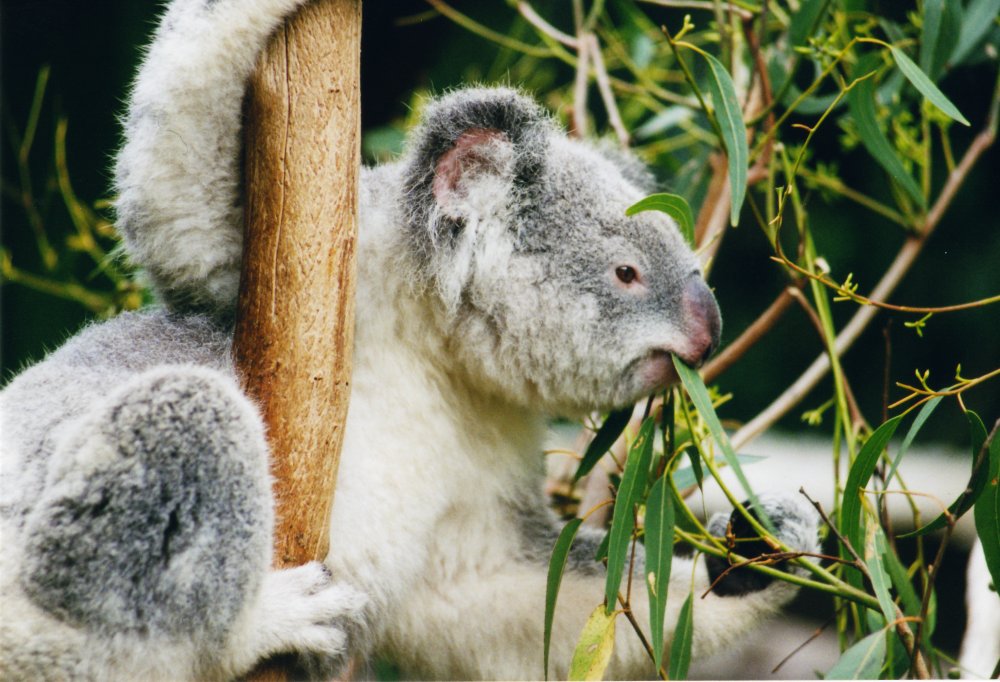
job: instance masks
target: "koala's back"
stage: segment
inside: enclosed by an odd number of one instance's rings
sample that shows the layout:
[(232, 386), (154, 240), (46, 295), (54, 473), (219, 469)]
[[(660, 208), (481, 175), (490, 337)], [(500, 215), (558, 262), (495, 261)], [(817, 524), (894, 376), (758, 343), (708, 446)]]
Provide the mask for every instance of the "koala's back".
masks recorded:
[(158, 366), (171, 365), (196, 365), (232, 373), (229, 353), (230, 335), (226, 328), (206, 317), (195, 315), (178, 315), (156, 310), (122, 314), (106, 322), (91, 325), (46, 358), (18, 376), (0, 392), (0, 429), (4, 434), (0, 483), (4, 503), (0, 510), (4, 517), (17, 519), (27, 513), (43, 486), (47, 463), (62, 434), (95, 403), (135, 375)]

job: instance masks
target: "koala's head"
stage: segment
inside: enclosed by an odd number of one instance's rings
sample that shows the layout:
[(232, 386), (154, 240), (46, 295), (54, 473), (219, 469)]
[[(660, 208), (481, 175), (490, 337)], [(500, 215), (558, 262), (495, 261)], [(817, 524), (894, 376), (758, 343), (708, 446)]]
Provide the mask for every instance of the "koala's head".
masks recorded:
[(669, 355), (676, 354), (689, 364), (698, 365), (718, 346), (721, 324), (717, 303), (701, 276), (699, 264), (671, 219), (652, 211), (627, 218), (625, 209), (650, 192), (648, 172), (630, 156), (566, 138), (535, 102), (511, 89), (462, 89), (430, 104), (404, 158), (408, 241), (423, 277), (441, 303), (442, 319), (452, 352), (473, 382), (520, 402), (563, 414), (625, 405), (677, 379)]

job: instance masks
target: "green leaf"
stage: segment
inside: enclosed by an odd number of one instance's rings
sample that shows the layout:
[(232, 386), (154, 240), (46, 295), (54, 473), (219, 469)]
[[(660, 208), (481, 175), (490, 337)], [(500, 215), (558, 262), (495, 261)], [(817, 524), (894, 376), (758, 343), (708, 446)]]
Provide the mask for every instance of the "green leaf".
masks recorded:
[[(699, 483), (699, 471), (692, 466), (681, 468), (673, 473), (673, 477), (675, 485), (678, 489), (682, 490)], [(737, 458), (742, 464), (746, 465), (767, 459), (764, 455), (737, 454)], [(725, 464), (725, 459), (717, 456), (716, 461), (717, 464)], [(697, 455), (696, 452), (692, 457), (692, 462), (701, 461), (696, 459)]]
[[(849, 471), (845, 485), (841, 507), (840, 529), (842, 534), (858, 552), (862, 549), (865, 536), (864, 526), (861, 521), (862, 513), (861, 500), (864, 488), (871, 476), (881, 454), (898, 427), (903, 415), (899, 415), (880, 425), (869, 437), (863, 445)], [(842, 556), (850, 558), (845, 548), (841, 548)], [(848, 576), (857, 575), (849, 572)]]
[(900, 49), (894, 46), (890, 46), (890, 50), (898, 66), (902, 72), (921, 94), (945, 114), (954, 120), (967, 126), (971, 125), (957, 108), (936, 86), (920, 68)]
[(989, 446), (989, 475), (985, 489), (975, 505), (974, 514), (976, 529), (984, 551), (987, 566), (995, 586), (1000, 586), (1000, 436), (995, 434)]
[[(969, 423), (972, 446), (972, 469), (969, 482), (964, 490), (948, 508), (949, 514), (956, 520), (967, 512), (973, 505), (983, 491), (989, 476), (989, 457), (984, 457), (980, 461), (979, 456), (987, 436), (986, 430), (981, 420), (975, 412), (970, 410), (965, 413)], [(944, 527), (947, 523), (947, 516), (943, 513), (932, 521), (919, 529), (897, 536), (902, 538), (925, 534), (934, 530)]]
[(959, 36), (962, 10), (961, 3), (942, 0), (925, 0), (923, 10), (924, 14), (920, 44), (920, 68), (934, 80), (937, 80), (955, 47)]
[(807, 45), (808, 38), (812, 36), (820, 25), (831, 0), (805, 0), (800, 6), (798, 11), (793, 14), (788, 31), (789, 44), (793, 46)]
[(719, 125), (728, 158), (728, 166), (732, 197), (730, 217), (731, 225), (735, 226), (738, 222), (739, 215), (745, 196), (747, 187), (749, 154), (746, 128), (733, 82), (725, 68), (717, 59), (707, 53), (703, 53), (710, 66), (710, 76), (708, 84), (715, 108), (715, 117)]
[(544, 631), (543, 641), (544, 659), (544, 671), (545, 679), (548, 679), (548, 666), (552, 626), (556, 602), (563, 574), (571, 546), (576, 534), (582, 523), (582, 519), (576, 518), (568, 522), (561, 532), (555, 544), (549, 564), (546, 591)]
[(937, 396), (930, 399), (921, 409), (906, 435), (892, 463), (886, 478), (887, 487), (894, 475), (900, 462), (921, 428), (943, 399), (943, 396)]
[(880, 630), (867, 636), (846, 650), (838, 661), (825, 675), (825, 679), (878, 679), (886, 651), (885, 632)]
[(595, 435), (584, 454), (574, 476), (574, 483), (590, 472), (605, 453), (612, 447), (629, 423), (633, 410), (632, 406), (610, 413)]
[(752, 489), (742, 470), (739, 459), (736, 455), (712, 405), (708, 392), (698, 372), (685, 364), (676, 356), (672, 356), (675, 369), (693, 403), (709, 430), (713, 438), (720, 448), (726, 461), (733, 470), (742, 487), (760, 518), (762, 524), (770, 531), (774, 532), (773, 524), (764, 512), (764, 508), (759, 502), (755, 493)]
[[(896, 554), (886, 547), (882, 554), (883, 564), (900, 599), (903, 614), (907, 616), (918, 616), (922, 608), (922, 603), (913, 587), (910, 577)], [(931, 636), (933, 632), (933, 623), (927, 623), (921, 630), (921, 637), (926, 650), (931, 651)], [(900, 660), (905, 667), (909, 668), (909, 657)], [(915, 632), (917, 628), (913, 622), (907, 624), (911, 631)]]
[(691, 660), (693, 633), (693, 593), (690, 593), (685, 601), (680, 611), (671, 644), (668, 671), (668, 678), (672, 680), (686, 679)]
[(643, 211), (656, 210), (667, 214), (674, 219), (687, 243), (694, 248), (694, 219), (692, 211), (686, 199), (678, 195), (666, 193), (659, 193), (648, 196), (626, 209), (626, 215), (631, 216)]
[(938, 50), (939, 41), (942, 30), (943, 18), (945, 10), (945, 0), (924, 0), (923, 10), (922, 27), (920, 42), (920, 65), (922, 70), (932, 76), (935, 72), (935, 56)]
[(914, 589), (906, 570), (895, 553), (888, 551), (883, 556), (885, 567), (891, 579), (892, 583), (900, 597), (902, 608), (905, 615), (914, 616), (918, 615), (921, 609), (921, 602)]
[(995, 24), (996, 18), (1000, 10), (1000, 0), (972, 0), (965, 10), (957, 43), (950, 60), (952, 65), (960, 65)]
[[(887, 138), (879, 126), (875, 103), (875, 87), (871, 77), (855, 84), (847, 96), (849, 109), (862, 143), (872, 156), (922, 209), (927, 204), (920, 188), (904, 167)], [(873, 55), (868, 55), (860, 60), (854, 71), (856, 77), (872, 71), (876, 63)]]
[(606, 609), (608, 614), (614, 611), (628, 549), (635, 523), (634, 510), (642, 495), (648, 478), (650, 462), (653, 448), (654, 422), (652, 417), (648, 417), (643, 421), (638, 434), (629, 451), (615, 502), (610, 531), (606, 586)]
[(603, 606), (598, 606), (592, 613), (585, 625), (573, 655), (569, 673), (569, 680), (601, 680), (613, 652), (615, 632), (615, 614), (606, 614)]
[(866, 534), (866, 539), (864, 551), (864, 559), (870, 575), (875, 594), (886, 623), (892, 623), (895, 619), (895, 606), (890, 591), (890, 579), (884, 563), (884, 555), (888, 552), (888, 548), (885, 536), (880, 526), (872, 524)]
[(653, 650), (655, 667), (659, 669), (662, 663), (664, 619), (672, 560), (674, 528), (675, 523), (674, 510), (667, 477), (663, 476), (653, 485), (646, 504), (645, 528), (646, 570), (645, 579), (649, 601), (650, 625), (650, 639)]
[(595, 562), (601, 562), (607, 559), (609, 542), (610, 536), (610, 532), (605, 532), (601, 542), (595, 554)]

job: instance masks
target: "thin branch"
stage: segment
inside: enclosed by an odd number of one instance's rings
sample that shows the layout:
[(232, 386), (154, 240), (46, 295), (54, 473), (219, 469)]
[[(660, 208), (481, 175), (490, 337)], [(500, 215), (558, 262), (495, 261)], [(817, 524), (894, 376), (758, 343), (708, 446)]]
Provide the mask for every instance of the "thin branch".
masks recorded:
[(600, 45), (595, 35), (588, 34), (590, 54), (594, 67), (597, 85), (608, 114), (609, 122), (623, 147), (628, 147), (630, 139), (629, 134), (621, 118), (611, 87), (608, 74), (603, 60)]
[(586, 133), (588, 117), (587, 112), (587, 103), (589, 80), (589, 58), (590, 41), (586, 39), (586, 34), (583, 28), (583, 22), (582, 3), (578, 0), (574, 0), (574, 12), (577, 34), (577, 49), (578, 59), (576, 67), (574, 83), (571, 134), (577, 137), (585, 137)]
[[(698, 9), (701, 10), (714, 10), (718, 4), (711, 0), (638, 0), (641, 2), (665, 7)], [(743, 20), (752, 19), (755, 14), (751, 11), (731, 3), (723, 2), (722, 6), (737, 15)]]
[[(651, 660), (655, 660), (652, 646), (642, 631), (641, 626), (635, 618), (630, 606), (623, 598), (620, 592), (617, 596), (618, 600), (622, 607), (622, 612), (629, 621)], [(662, 667), (657, 671), (662, 679), (669, 679), (665, 671)]]
[(538, 14), (530, 4), (524, 0), (519, 0), (516, 6), (518, 11), (525, 20), (540, 32), (552, 39), (568, 47), (575, 49), (579, 49), (580, 45), (579, 36), (575, 37), (569, 35), (554, 27)]
[[(904, 243), (894, 260), (872, 292), (871, 298), (886, 301), (912, 266), (924, 245), (940, 222), (958, 190), (979, 158), (995, 142), (1000, 95), (1000, 78), (994, 93), (990, 116), (984, 129), (972, 142), (958, 165), (950, 174), (937, 200), (924, 221), (921, 229)], [(739, 449), (769, 428), (799, 402), (825, 375), (830, 368), (830, 357), (824, 353), (818, 357), (803, 374), (763, 411), (737, 431), (731, 439), (733, 447)], [(865, 305), (858, 310), (834, 341), (834, 350), (838, 357), (845, 353), (874, 318), (879, 308)]]
[(437, 11), (459, 25), (473, 33), (502, 46), (531, 56), (544, 58), (554, 56), (553, 51), (545, 47), (527, 44), (497, 32), (483, 25), (460, 12), (441, 0), (425, 0)]
[(782, 317), (793, 301), (792, 291), (797, 291), (796, 286), (802, 286), (801, 281), (784, 289), (770, 305), (736, 340), (731, 343), (715, 358), (706, 366), (703, 372), (703, 379), (707, 383), (714, 381), (734, 364), (752, 347), (765, 336)]
[[(841, 377), (845, 397), (850, 412), (852, 428), (867, 427), (868, 425), (861, 412), (846, 376)], [(804, 311), (817, 332), (821, 341), (825, 338), (823, 323), (816, 311), (802, 292), (796, 289), (790, 292), (793, 297)]]
[(932, 314), (954, 312), (985, 306), (1000, 302), (1000, 294), (985, 298), (954, 305), (932, 307), (910, 306), (891, 304), (884, 301), (860, 295), (847, 286), (835, 282), (825, 275), (814, 273), (790, 260), (779, 251), (779, 255), (770, 258), (801, 275), (817, 282), (836, 292), (839, 296), (834, 300), (850, 300), (864, 306), (872, 306), (897, 312)]

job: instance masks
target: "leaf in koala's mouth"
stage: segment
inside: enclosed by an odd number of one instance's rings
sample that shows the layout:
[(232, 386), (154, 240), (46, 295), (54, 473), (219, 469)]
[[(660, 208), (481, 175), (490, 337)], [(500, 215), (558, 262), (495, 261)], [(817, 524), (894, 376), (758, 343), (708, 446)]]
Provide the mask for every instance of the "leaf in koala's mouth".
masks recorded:
[(666, 387), (677, 382), (679, 378), (671, 358), (671, 353), (663, 350), (654, 350), (641, 361), (637, 369), (646, 393), (652, 392)]

